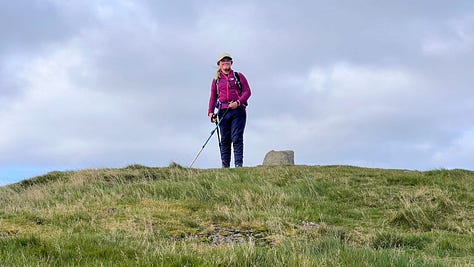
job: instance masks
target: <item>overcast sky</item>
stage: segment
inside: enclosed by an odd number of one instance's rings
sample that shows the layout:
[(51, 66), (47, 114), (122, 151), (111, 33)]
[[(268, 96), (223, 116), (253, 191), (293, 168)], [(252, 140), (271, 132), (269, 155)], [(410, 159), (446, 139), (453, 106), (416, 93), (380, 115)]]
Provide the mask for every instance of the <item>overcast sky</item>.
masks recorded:
[[(212, 77), (216, 69), (216, 57), (226, 51), (234, 57), (233, 68), (246, 76), (252, 89), (244, 141), (244, 166), (260, 165), (269, 150), (294, 150), (296, 164), (317, 165), (352, 165), (368, 167), (425, 170), (443, 168), (474, 169), (474, 1), (245, 1), (175, 1), (20, 0), (0, 2), (0, 185), (11, 183), (55, 170), (73, 170), (87, 168), (122, 167), (132, 164), (162, 167), (174, 162), (188, 167), (213, 128), (206, 115)], [(199, 168), (220, 168), (217, 138), (213, 137), (195, 164)]]

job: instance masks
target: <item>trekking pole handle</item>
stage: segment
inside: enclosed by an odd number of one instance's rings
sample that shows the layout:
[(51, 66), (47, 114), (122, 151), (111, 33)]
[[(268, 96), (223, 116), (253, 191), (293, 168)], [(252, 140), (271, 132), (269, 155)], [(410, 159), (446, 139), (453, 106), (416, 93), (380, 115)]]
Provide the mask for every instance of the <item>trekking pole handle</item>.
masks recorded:
[(211, 117), (211, 122), (213, 123), (217, 123), (217, 115), (215, 112)]

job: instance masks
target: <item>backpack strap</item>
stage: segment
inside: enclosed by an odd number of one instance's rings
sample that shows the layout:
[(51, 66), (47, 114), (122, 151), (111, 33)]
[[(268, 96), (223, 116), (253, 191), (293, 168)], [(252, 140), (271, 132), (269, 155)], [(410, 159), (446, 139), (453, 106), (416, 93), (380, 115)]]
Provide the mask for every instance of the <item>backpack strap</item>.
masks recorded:
[[(234, 71), (234, 76), (236, 80), (236, 83), (239, 89), (238, 93), (239, 97), (242, 95), (242, 85), (240, 80), (240, 76), (239, 73)], [(240, 104), (243, 104), (245, 107), (248, 106), (248, 103), (246, 102), (242, 103)]]
[(236, 79), (236, 83), (239, 89), (239, 95), (243, 94), (242, 93), (242, 87), (240, 79), (240, 77), (239, 73), (234, 71), (234, 78)]

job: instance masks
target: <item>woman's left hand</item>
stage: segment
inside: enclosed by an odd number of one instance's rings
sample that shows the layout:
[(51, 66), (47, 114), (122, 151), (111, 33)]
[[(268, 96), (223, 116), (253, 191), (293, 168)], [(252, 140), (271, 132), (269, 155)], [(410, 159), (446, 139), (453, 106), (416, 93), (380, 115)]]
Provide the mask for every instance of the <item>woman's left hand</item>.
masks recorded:
[(240, 104), (236, 101), (234, 101), (230, 103), (228, 107), (231, 109), (234, 109), (238, 107), (239, 105)]

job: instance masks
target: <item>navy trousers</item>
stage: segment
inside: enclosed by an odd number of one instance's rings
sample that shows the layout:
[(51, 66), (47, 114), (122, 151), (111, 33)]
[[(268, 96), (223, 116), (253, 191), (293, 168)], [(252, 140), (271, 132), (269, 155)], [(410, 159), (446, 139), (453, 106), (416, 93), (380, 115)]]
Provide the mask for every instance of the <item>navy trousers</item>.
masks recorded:
[(221, 137), (221, 152), (222, 168), (229, 168), (231, 159), (231, 146), (233, 146), (234, 154), (234, 162), (236, 167), (241, 167), (243, 164), (243, 137), (246, 121), (246, 110), (242, 108), (238, 108), (234, 109), (229, 109), (226, 113), (226, 110), (220, 110), (219, 113), (220, 124), (219, 125)]

